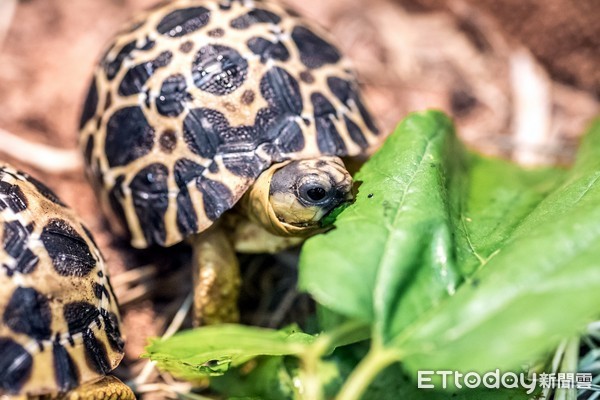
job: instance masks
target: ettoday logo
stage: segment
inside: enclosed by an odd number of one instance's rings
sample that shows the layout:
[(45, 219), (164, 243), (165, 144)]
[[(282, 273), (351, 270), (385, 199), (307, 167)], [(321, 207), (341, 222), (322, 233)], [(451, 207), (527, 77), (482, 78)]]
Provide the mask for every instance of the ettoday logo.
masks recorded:
[(533, 373), (528, 374), (524, 373), (506, 372), (502, 372), (498, 369), (483, 374), (476, 372), (471, 372), (463, 373), (456, 371), (428, 371), (426, 370), (418, 371), (417, 387), (421, 389), (446, 389), (450, 387), (461, 389), (465, 388), (472, 389), (482, 387), (493, 389), (508, 388), (527, 388), (527, 394), (531, 394), (538, 386), (542, 388), (566, 388), (589, 389), (592, 383), (592, 377), (591, 373), (563, 373), (553, 374), (543, 373), (539, 374)]

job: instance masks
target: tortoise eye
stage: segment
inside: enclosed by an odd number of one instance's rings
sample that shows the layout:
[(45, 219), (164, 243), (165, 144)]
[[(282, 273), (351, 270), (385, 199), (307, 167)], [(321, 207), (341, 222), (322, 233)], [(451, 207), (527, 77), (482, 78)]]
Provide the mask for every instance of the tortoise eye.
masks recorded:
[(307, 190), (307, 196), (312, 200), (316, 202), (321, 201), (327, 194), (327, 192), (321, 187), (314, 187), (316, 188), (311, 188)]
[(309, 180), (308, 182), (301, 183), (298, 189), (299, 200), (307, 204), (312, 205), (322, 205), (328, 203), (334, 196), (334, 192), (331, 186), (328, 182), (322, 182), (313, 180)]

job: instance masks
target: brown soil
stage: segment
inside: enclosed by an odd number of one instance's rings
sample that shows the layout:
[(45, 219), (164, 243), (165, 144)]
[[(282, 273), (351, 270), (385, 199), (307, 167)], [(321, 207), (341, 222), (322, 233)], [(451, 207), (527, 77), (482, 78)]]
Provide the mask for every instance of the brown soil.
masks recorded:
[[(311, 0), (289, 1), (289, 6), (326, 26), (355, 64), (364, 87), (365, 97), (384, 130), (391, 131), (399, 120), (410, 111), (435, 107), (453, 114), (461, 137), (478, 149), (529, 163), (568, 162), (587, 121), (599, 111), (600, 79), (600, 3), (596, 0), (486, 0), (482, 1), (426, 0)], [(19, 1), (13, 18), (6, 18), (9, 0), (1, 0), (0, 8), (0, 128), (33, 142), (71, 149), (76, 148), (78, 117), (94, 65), (111, 35), (135, 12), (153, 5), (155, 0), (35, 0)], [(100, 213), (96, 200), (80, 169), (58, 174), (38, 169), (29, 162), (16, 161), (14, 154), (19, 153), (35, 159), (35, 155), (25, 148), (6, 148), (0, 136), (0, 157), (43, 180), (80, 214), (95, 234), (111, 268), (119, 295), (128, 299), (124, 308), (124, 325), (129, 335), (126, 366), (131, 366), (141, 352), (148, 336), (160, 335), (189, 291), (189, 273), (184, 266), (188, 251), (183, 246), (156, 254), (132, 250), (126, 243), (112, 235)], [(269, 313), (293, 284), (294, 268), (264, 271), (264, 265), (287, 265), (294, 256), (288, 254), (277, 261), (267, 258), (247, 262), (246, 274), (263, 278), (254, 278), (255, 284), (247, 284), (245, 299), (255, 307), (245, 317), (246, 321), (266, 325), (273, 323)], [(527, 101), (535, 103), (537, 123), (530, 133), (519, 128), (524, 115), (519, 99), (528, 94), (522, 84), (519, 65), (530, 71), (527, 79), (540, 88), (542, 95)], [(305, 297), (295, 302), (303, 311), (311, 308)], [(140, 370), (136, 367), (121, 370), (125, 377)], [(10, 23), (3, 42), (3, 19)], [(132, 271), (133, 277), (118, 278), (124, 271)], [(265, 302), (264, 293), (272, 297)]]
[[(588, 90), (600, 97), (600, 25), (598, 21), (600, 17), (600, 3), (595, 0), (554, 0), (550, 1), (540, 0), (466, 0), (469, 4), (486, 12), (495, 20), (502, 31), (518, 40), (530, 49), (533, 53), (551, 73), (554, 79)], [(447, 0), (397, 0), (407, 7), (418, 5), (422, 10), (444, 9), (451, 11), (453, 4)]]

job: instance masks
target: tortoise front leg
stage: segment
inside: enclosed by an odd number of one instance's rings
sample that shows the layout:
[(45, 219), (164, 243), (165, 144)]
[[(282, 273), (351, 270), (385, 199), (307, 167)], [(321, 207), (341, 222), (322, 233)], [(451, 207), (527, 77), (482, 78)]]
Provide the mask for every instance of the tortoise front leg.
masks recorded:
[(194, 278), (194, 317), (193, 322), (195, 326), (216, 324), (230, 322), (235, 322), (239, 320), (239, 313), (237, 303), (241, 281), (238, 261), (232, 244), (224, 232), (220, 227), (216, 226), (207, 231), (193, 236), (189, 239), (193, 249), (192, 265)]
[(135, 400), (136, 398), (132, 390), (126, 385), (114, 376), (106, 376), (100, 380), (82, 385), (60, 397), (59, 400)]

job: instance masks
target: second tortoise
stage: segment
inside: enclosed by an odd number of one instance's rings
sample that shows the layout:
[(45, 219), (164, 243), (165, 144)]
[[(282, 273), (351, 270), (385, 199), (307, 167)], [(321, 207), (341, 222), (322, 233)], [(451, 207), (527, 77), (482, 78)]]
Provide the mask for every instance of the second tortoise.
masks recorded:
[(37, 397), (88, 400), (131, 400), (135, 398), (131, 390), (116, 378), (108, 375), (120, 362), (124, 354), (124, 342), (121, 334), (119, 309), (107, 274), (106, 264), (90, 233), (75, 213), (59, 200), (51, 190), (32, 177), (0, 162), (0, 399), (13, 400)]

